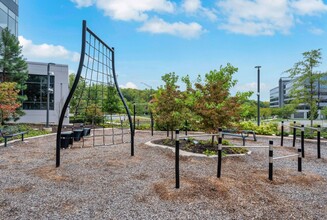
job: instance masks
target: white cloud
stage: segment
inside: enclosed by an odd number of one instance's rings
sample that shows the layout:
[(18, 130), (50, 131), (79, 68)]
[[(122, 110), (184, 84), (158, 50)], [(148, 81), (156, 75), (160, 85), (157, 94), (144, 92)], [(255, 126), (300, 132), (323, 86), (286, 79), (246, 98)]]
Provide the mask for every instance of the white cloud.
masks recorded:
[(301, 15), (313, 15), (325, 12), (327, 12), (327, 5), (321, 0), (296, 0), (291, 2), (291, 6), (295, 11), (295, 13), (297, 13)]
[[(257, 92), (257, 82), (252, 82), (250, 83), (242, 84), (238, 84), (235, 86), (235, 90), (238, 91), (242, 92), (249, 91), (253, 91), (255, 95)], [(260, 83), (260, 90), (261, 92), (265, 92), (270, 90), (270, 88), (267, 84), (263, 83)]]
[(288, 33), (293, 24), (293, 16), (290, 12), (287, 0), (276, 0), (272, 1), (268, 0), (225, 0), (217, 2), (217, 4), (221, 11), (227, 18), (227, 21), (223, 24), (219, 28), (227, 30), (231, 32), (244, 34), (247, 35), (272, 35), (277, 32)]
[(319, 28), (312, 28), (309, 30), (312, 34), (317, 35), (321, 35), (325, 33), (324, 30), (323, 30)]
[(130, 21), (128, 20), (142, 21), (147, 20), (148, 16), (147, 12), (155, 11), (156, 12), (165, 12), (172, 13), (175, 9), (175, 5), (171, 1), (165, 0), (107, 0), (71, 0), (79, 7), (87, 7), (95, 4), (98, 9), (103, 10), (105, 15), (117, 20)]
[(235, 33), (238, 33), (248, 35), (272, 35), (279, 33), (288, 34), (291, 28), (301, 16), (307, 15), (312, 16), (327, 12), (327, 5), (321, 0), (217, 0), (217, 5), (225, 19), (219, 28)]
[(213, 21), (217, 20), (217, 17), (213, 9), (209, 9), (202, 6), (202, 4), (200, 0), (184, 0), (182, 4), (182, 9), (187, 13), (203, 15), (207, 17), (211, 20)]
[(118, 87), (122, 88), (126, 88), (137, 89), (138, 88), (135, 84), (131, 82), (127, 82), (125, 85), (121, 85)]
[(71, 0), (72, 2), (76, 4), (78, 8), (84, 7), (88, 7), (94, 4), (95, 2), (95, 0)]
[(195, 12), (201, 8), (201, 1), (199, 0), (184, 0), (182, 4), (183, 9), (187, 12), (191, 12), (189, 13)]
[(148, 32), (156, 34), (167, 34), (189, 39), (194, 38), (196, 38), (206, 31), (202, 28), (202, 26), (197, 23), (193, 22), (188, 24), (181, 22), (168, 23), (163, 20), (163, 19), (158, 18), (154, 18), (150, 20), (145, 22), (143, 26), (138, 29), (140, 31), (144, 32)]
[(18, 37), (21, 47), (22, 45), (22, 52), (25, 58), (29, 59), (29, 60), (33, 59), (42, 58), (59, 58), (69, 60), (74, 62), (78, 62), (79, 60), (80, 54), (76, 52), (73, 52), (68, 50), (62, 46), (58, 45), (45, 44), (38, 44), (40, 45), (35, 44), (30, 40), (26, 39), (22, 36)]

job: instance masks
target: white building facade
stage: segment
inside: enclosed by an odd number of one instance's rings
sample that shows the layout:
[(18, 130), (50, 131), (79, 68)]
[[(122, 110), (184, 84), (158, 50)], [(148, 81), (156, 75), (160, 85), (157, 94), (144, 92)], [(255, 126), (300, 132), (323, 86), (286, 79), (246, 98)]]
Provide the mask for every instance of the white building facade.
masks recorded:
[[(69, 83), (68, 65), (58, 64), (49, 64), (49, 77), (50, 81), (49, 95), (49, 99), (47, 101), (48, 69), (48, 63), (32, 62), (27, 62), (28, 64), (29, 77), (27, 81), (27, 89), (22, 92), (28, 98), (23, 103), (23, 108), (25, 115), (20, 118), (18, 123), (46, 124), (47, 106), (47, 102), (49, 101), (49, 125), (57, 125), (60, 117), (61, 110), (68, 95), (69, 91), (68, 83)], [(64, 124), (69, 124), (68, 114), (67, 112), (64, 122)]]

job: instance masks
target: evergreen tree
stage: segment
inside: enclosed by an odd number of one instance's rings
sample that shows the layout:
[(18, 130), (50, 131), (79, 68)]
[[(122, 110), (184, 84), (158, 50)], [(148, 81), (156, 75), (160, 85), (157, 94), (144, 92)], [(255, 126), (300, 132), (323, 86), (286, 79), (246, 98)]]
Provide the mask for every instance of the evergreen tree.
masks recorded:
[(326, 85), (327, 81), (322, 79), (326, 78), (327, 72), (323, 73), (314, 69), (318, 68), (320, 66), (322, 58), (321, 53), (321, 49), (316, 49), (318, 50), (314, 50), (308, 51), (303, 53), (303, 60), (298, 62), (294, 64), (293, 68), (285, 71), (289, 73), (293, 81), (293, 86), (290, 93), (293, 98), (293, 104), (300, 104), (309, 107), (310, 113), (309, 118), (311, 122), (311, 128), (313, 125), (313, 121), (317, 115), (318, 107), (317, 103), (319, 102), (318, 97), (318, 80), (321, 85)]
[(1, 33), (0, 48), (0, 56), (1, 82), (7, 81), (8, 82), (17, 82), (17, 89), (22, 90), (26, 88), (26, 81), (28, 78), (28, 66), (22, 54), (22, 48), (19, 44), (19, 42), (15, 35), (11, 34), (8, 28), (4, 28)]
[[(21, 91), (26, 89), (26, 81), (28, 78), (28, 67), (26, 62), (22, 55), (22, 48), (19, 44), (19, 42), (15, 35), (11, 34), (8, 28), (4, 28), (1, 33), (0, 46), (0, 82), (16, 82), (16, 89)], [(24, 114), (21, 108), (18, 108), (13, 116), (15, 116), (14, 120), (18, 120), (20, 116)], [(25, 97), (21, 95), (19, 98), (19, 102), (22, 103), (25, 99)]]

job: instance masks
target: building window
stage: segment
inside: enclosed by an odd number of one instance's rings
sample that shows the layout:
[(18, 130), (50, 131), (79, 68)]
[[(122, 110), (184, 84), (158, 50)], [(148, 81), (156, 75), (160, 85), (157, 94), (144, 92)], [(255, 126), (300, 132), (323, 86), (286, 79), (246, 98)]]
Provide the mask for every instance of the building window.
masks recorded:
[(7, 27), (8, 21), (8, 16), (6, 12), (1, 9), (0, 10), (0, 27), (3, 29)]
[[(47, 108), (47, 75), (29, 75), (29, 78), (26, 83), (27, 87), (28, 88), (24, 91), (24, 95), (26, 95), (27, 99), (27, 100), (23, 102), (23, 109), (26, 110), (46, 110)], [(50, 87), (49, 104), (49, 108), (50, 110), (54, 110), (54, 83), (55, 79), (54, 76), (50, 76)]]

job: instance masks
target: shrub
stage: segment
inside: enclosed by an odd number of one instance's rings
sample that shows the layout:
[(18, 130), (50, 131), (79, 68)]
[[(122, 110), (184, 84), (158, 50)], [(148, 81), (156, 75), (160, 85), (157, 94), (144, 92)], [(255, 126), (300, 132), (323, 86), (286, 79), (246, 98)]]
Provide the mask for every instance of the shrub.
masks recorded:
[(251, 130), (255, 131), (256, 134), (266, 135), (270, 135), (277, 134), (279, 130), (278, 129), (278, 123), (267, 123), (263, 124), (260, 126), (258, 126), (252, 122), (248, 121), (244, 121), (239, 124), (240, 128), (244, 130)]

